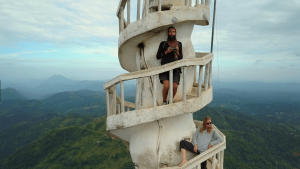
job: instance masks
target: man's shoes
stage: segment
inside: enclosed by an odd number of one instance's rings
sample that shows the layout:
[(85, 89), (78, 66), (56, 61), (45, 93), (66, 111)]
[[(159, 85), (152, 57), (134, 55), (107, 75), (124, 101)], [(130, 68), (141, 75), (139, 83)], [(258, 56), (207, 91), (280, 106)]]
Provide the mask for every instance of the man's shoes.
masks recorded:
[(162, 105), (167, 105), (167, 102), (165, 100)]

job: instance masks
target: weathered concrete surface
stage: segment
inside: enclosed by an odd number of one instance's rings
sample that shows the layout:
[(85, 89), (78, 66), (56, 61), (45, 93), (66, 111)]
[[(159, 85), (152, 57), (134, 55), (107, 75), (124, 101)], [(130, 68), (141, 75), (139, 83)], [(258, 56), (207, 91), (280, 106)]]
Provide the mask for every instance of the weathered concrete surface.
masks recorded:
[[(113, 130), (123, 129), (135, 126), (139, 127), (138, 125), (155, 121), (165, 118), (186, 114), (198, 111), (199, 110), (211, 102), (213, 98), (212, 88), (210, 88), (206, 91), (202, 91), (201, 96), (202, 97), (196, 97), (186, 100), (186, 102), (179, 102), (167, 105), (155, 107), (156, 108), (151, 108), (131, 111), (107, 117), (106, 130), (110, 131), (114, 135), (118, 136), (116, 133), (115, 135)], [(130, 135), (132, 133), (126, 133)]]
[[(132, 133), (129, 140), (130, 144), (130, 152), (133, 163), (138, 164), (139, 169), (158, 168), (159, 165), (163, 164), (167, 164), (170, 166), (176, 166), (180, 164), (181, 160), (181, 154), (179, 150), (179, 143), (181, 139), (188, 138), (191, 140), (196, 129), (195, 125), (193, 122), (193, 117), (192, 113), (190, 113), (168, 118), (166, 118), (153, 122), (142, 124), (139, 130)], [(115, 131), (117, 132), (112, 131), (110, 132), (119, 135), (125, 135), (125, 132), (128, 136), (127, 129), (121, 130)], [(191, 159), (195, 157), (194, 153), (188, 152), (186, 158)]]
[[(130, 72), (138, 70), (136, 65), (131, 64), (136, 62), (136, 51), (140, 50), (137, 45), (148, 40), (151, 38), (153, 43), (154, 41), (158, 43), (166, 39), (167, 32), (167, 28), (172, 25), (176, 27), (186, 23), (186, 26), (195, 24), (200, 25), (208, 25), (210, 15), (210, 11), (208, 7), (204, 5), (200, 5), (196, 7), (174, 7), (167, 11), (158, 12), (152, 13), (148, 15), (144, 18), (140, 20), (136, 21), (132, 23), (123, 31), (121, 33), (119, 37), (119, 49), (118, 54), (121, 67)], [(177, 30), (177, 36), (179, 41), (183, 41), (187, 38), (190, 38), (191, 31)], [(184, 46), (183, 52), (188, 51), (187, 48), (192, 46), (191, 42), (187, 44), (185, 41), (183, 48)], [(154, 48), (150, 48), (149, 50), (158, 50), (158, 45)], [(145, 50), (147, 50), (148, 46), (145, 46)], [(152, 56), (146, 55), (144, 57), (150, 57)], [(183, 55), (189, 56), (188, 53)], [(159, 36), (164, 34), (166, 36)], [(191, 28), (194, 26), (190, 26)], [(183, 36), (183, 40), (181, 38)]]

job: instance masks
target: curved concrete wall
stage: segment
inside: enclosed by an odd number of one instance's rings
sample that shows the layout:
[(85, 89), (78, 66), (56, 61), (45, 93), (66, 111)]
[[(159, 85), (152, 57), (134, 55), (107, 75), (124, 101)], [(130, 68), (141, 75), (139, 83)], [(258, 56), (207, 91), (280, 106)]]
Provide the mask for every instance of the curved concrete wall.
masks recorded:
[[(130, 153), (133, 161), (138, 167), (140, 169), (156, 168), (162, 164), (160, 163), (165, 163), (171, 166), (176, 166), (180, 164), (181, 160), (181, 154), (179, 150), (179, 143), (184, 137), (193, 138), (193, 135), (196, 129), (193, 119), (192, 113), (187, 114), (164, 119), (153, 122), (149, 124), (141, 130), (131, 135), (130, 140)], [(191, 152), (187, 153), (187, 158), (190, 159), (196, 156)]]
[[(157, 12), (149, 14), (144, 18), (140, 20), (136, 21), (132, 23), (123, 31), (121, 33), (119, 37), (119, 48), (118, 55), (121, 66), (127, 71), (131, 72), (139, 70), (136, 65), (132, 64), (136, 62), (136, 53), (139, 49), (138, 44), (142, 43), (157, 35), (161, 32), (165, 32), (169, 26), (176, 26), (182, 24), (204, 25), (208, 25), (210, 15), (208, 6), (200, 5), (196, 7), (174, 7), (169, 11)], [(157, 51), (158, 46), (152, 50)], [(167, 39), (166, 38), (162, 38), (159, 41)], [(190, 35), (187, 36), (190, 38)], [(187, 33), (190, 34), (191, 32)]]

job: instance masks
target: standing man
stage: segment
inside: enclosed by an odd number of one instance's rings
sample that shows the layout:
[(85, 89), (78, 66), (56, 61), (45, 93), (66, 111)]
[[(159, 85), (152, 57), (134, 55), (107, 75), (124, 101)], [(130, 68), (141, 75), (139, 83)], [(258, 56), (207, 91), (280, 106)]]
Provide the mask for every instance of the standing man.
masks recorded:
[[(169, 27), (168, 30), (168, 37), (167, 41), (163, 41), (160, 43), (158, 51), (156, 55), (157, 59), (161, 59), (161, 65), (162, 65), (179, 60), (183, 58), (182, 51), (182, 43), (176, 40), (176, 29), (173, 27)], [(168, 95), (169, 85), (169, 72), (164, 72), (160, 74), (159, 75), (160, 82), (163, 84), (163, 92), (162, 90), (163, 98), (163, 105), (167, 104), (166, 100)], [(181, 68), (177, 68), (173, 70), (173, 98), (176, 94), (180, 79)]]

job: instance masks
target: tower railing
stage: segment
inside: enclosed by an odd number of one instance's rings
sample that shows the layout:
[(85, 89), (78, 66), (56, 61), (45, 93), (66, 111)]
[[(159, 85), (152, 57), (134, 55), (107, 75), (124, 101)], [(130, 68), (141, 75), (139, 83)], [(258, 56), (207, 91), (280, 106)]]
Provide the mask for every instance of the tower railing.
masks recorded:
[[(120, 0), (118, 8), (116, 14), (119, 19), (119, 32), (121, 33), (131, 22), (131, 1), (129, 0)], [(162, 0), (153, 0), (150, 4), (150, 1), (148, 0), (143, 0), (143, 5), (142, 18), (146, 17), (149, 13), (150, 15), (150, 11), (149, 9), (150, 5), (157, 4), (158, 8), (158, 11), (162, 11)], [(137, 16), (136, 20), (140, 20), (141, 18), (141, 0), (137, 0)], [(200, 5), (198, 4), (209, 6), (210, 0), (195, 0), (195, 6)], [(192, 6), (192, 0), (185, 0), (185, 6)], [(125, 8), (127, 8), (127, 14), (126, 18), (128, 19), (125, 19), (124, 12)]]
[[(184, 169), (201, 169), (201, 163), (207, 160), (209, 160), (211, 163), (211, 169), (223, 169), (224, 159), (224, 151), (226, 148), (226, 136), (221, 132), (219, 130), (214, 124), (213, 127), (215, 130), (221, 137), (223, 141), (220, 143), (212, 147), (199, 155), (198, 155), (187, 162), (184, 166), (180, 167), (168, 167), (171, 169), (175, 169), (179, 168)], [(194, 121), (194, 122), (196, 125), (198, 127), (202, 125), (202, 122), (200, 121)]]
[[(182, 68), (183, 79), (182, 88), (183, 86), (182, 102), (185, 102), (187, 99), (187, 67), (194, 67), (195, 71), (194, 81), (193, 86), (197, 87), (197, 91), (194, 97), (201, 97), (201, 90), (207, 91), (212, 85), (212, 70), (211, 65), (213, 58), (213, 54), (209, 53), (196, 53), (196, 58), (192, 58), (184, 59), (164, 65), (157, 67), (139, 71), (137, 71), (121, 75), (115, 78), (104, 84), (104, 88), (106, 91), (106, 98), (107, 116), (110, 116), (122, 113), (126, 111), (130, 111), (132, 109), (139, 110), (138, 102), (140, 95), (138, 80), (144, 78), (149, 78), (149, 77), (153, 79), (152, 87), (153, 91), (152, 93), (153, 101), (153, 107), (157, 107), (156, 97), (157, 81), (159, 73), (167, 72), (169, 71), (170, 78), (169, 81), (169, 103), (172, 104), (173, 100), (171, 96), (173, 96), (173, 69), (178, 68)], [(124, 81), (132, 80), (136, 79), (137, 83), (136, 92), (135, 103), (127, 102), (124, 99)], [(119, 83), (120, 85), (120, 96), (118, 96), (116, 88)], [(198, 73), (199, 77), (197, 81), (197, 66), (199, 66), (199, 70)], [(204, 79), (202, 78), (204, 73)]]

